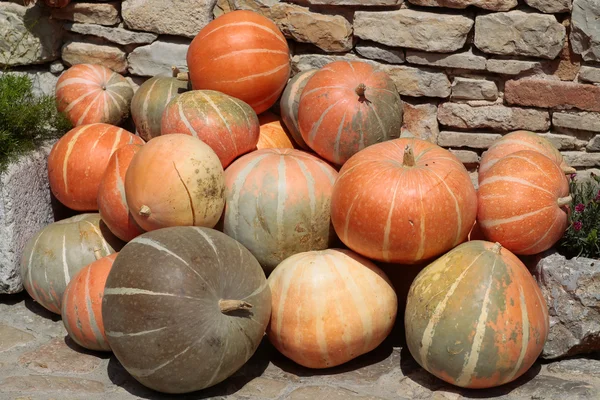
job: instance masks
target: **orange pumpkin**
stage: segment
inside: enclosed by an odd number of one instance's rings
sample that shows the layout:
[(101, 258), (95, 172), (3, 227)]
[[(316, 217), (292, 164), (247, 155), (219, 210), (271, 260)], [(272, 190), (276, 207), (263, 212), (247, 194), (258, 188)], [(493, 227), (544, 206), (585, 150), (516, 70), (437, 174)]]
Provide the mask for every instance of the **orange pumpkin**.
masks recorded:
[(127, 117), (132, 99), (134, 94), (133, 89), (127, 80), (119, 74), (101, 65), (91, 64), (78, 64), (71, 67), (61, 75), (56, 85), (56, 99), (58, 111), (64, 113), (74, 126), (95, 123), (105, 123), (117, 125)]
[(349, 248), (362, 255), (380, 261), (407, 264), (429, 259), (449, 250), (465, 240), (474, 223), (477, 210), (476, 193), (468, 173), (461, 162), (449, 151), (429, 142), (414, 138), (402, 138), (371, 146), (356, 154), (344, 164), (334, 188), (332, 198), (332, 222), (339, 237)]
[(563, 171), (554, 161), (539, 152), (524, 150), (507, 155), (495, 163), (486, 173), (485, 178), (479, 183), (478, 198), (478, 221), (482, 231), (488, 240), (498, 242), (513, 253), (521, 255), (531, 255), (547, 250), (561, 238), (568, 226), (568, 211), (566, 207), (571, 201), (569, 194), (569, 183)]
[(403, 119), (403, 106), (394, 83), (385, 72), (377, 70), (366, 62), (339, 61), (328, 64), (313, 75), (307, 83), (302, 93), (298, 111), (298, 122), (303, 139), (311, 149), (324, 158), (342, 166), (351, 156), (369, 145), (399, 137)]
[(487, 171), (499, 160), (509, 154), (522, 150), (527, 150), (536, 151), (548, 157), (563, 169), (564, 173), (570, 174), (577, 171), (568, 165), (564, 160), (562, 155), (549, 140), (533, 132), (520, 130), (510, 133), (497, 140), (482, 156), (479, 169), (479, 182), (485, 179)]
[(222, 15), (204, 27), (194, 39), (189, 47), (187, 55), (187, 64), (189, 68), (189, 74), (193, 89), (210, 90), (218, 91), (242, 100), (247, 103), (259, 114), (267, 110), (277, 101), (287, 82), (290, 73), (289, 50), (287, 42), (280, 30), (270, 19), (251, 11), (239, 10)]
[(298, 123), (298, 110), (302, 92), (307, 83), (309, 78), (313, 76), (317, 69), (312, 69), (306, 71), (300, 72), (293, 77), (288, 83), (284, 91), (281, 96), (280, 103), (280, 111), (281, 117), (285, 125), (288, 129), (295, 142), (304, 150), (309, 150), (310, 148), (303, 140)]
[(296, 254), (286, 259), (273, 271), (268, 280), (272, 298), (272, 315), (267, 331), (268, 338), (280, 352), (300, 365), (311, 368), (325, 368), (340, 365), (372, 350), (379, 346), (392, 330), (397, 312), (397, 298), (391, 283), (383, 271), (368, 260), (347, 250), (330, 249)]
[(112, 125), (101, 123), (96, 123), (73, 128), (54, 145), (48, 157), (48, 174), (51, 191), (60, 202), (72, 209), (81, 211), (98, 210), (98, 192), (99, 186), (111, 156), (116, 150), (125, 145), (134, 143), (143, 144), (143, 140), (137, 136), (121, 128)]
[(258, 142), (256, 146), (257, 149), (276, 148), (294, 148), (294, 145), (282, 123), (281, 119), (273, 113), (266, 112), (258, 116), (260, 127), (260, 133)]
[(116, 151), (110, 159), (107, 167), (100, 184), (98, 194), (98, 204), (101, 217), (113, 234), (122, 240), (128, 242), (144, 232), (138, 225), (131, 214), (127, 205), (124, 185), (126, 173), (130, 163), (134, 156), (143, 146), (139, 144), (130, 144), (122, 147)]
[(211, 228), (215, 226), (221, 216), (224, 206), (225, 179), (222, 165), (214, 151), (201, 140), (185, 134), (172, 134), (153, 138), (136, 153), (130, 163), (125, 176), (125, 189), (127, 204), (134, 219), (141, 228), (147, 231), (173, 226), (202, 226)]
[(80, 270), (69, 283), (63, 295), (61, 314), (64, 325), (70, 337), (79, 345), (90, 350), (111, 351), (105, 334), (102, 316), (102, 299), (107, 278), (118, 253), (114, 253), (108, 256), (100, 258)]

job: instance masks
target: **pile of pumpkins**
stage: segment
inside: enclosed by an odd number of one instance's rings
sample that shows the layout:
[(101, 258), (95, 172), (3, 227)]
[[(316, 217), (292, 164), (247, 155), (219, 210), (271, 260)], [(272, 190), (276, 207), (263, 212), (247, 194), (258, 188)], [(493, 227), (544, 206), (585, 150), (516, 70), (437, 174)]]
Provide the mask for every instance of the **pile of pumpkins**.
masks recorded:
[[(390, 76), (361, 61), (335, 62), (290, 78), (288, 42), (273, 22), (251, 11), (233, 11), (210, 22), (191, 43), (187, 57), (189, 72), (151, 78), (136, 93), (122, 76), (100, 65), (74, 65), (60, 77), (56, 87), (57, 106), (76, 126), (55, 144), (47, 161), (51, 192), (66, 206), (85, 213), (48, 225), (30, 240), (24, 252), (21, 271), (26, 291), (46, 309), (60, 314), (72, 339), (87, 349), (113, 351), (126, 370), (141, 383), (160, 392), (183, 393), (210, 387), (232, 375), (253, 355), (264, 335), (283, 355), (308, 368), (326, 368), (343, 364), (378, 347), (392, 330), (400, 304), (406, 303), (405, 326), (408, 349), (421, 366), (441, 379), (461, 387), (486, 388), (510, 382), (528, 370), (540, 354), (548, 333), (548, 310), (540, 290), (518, 255), (535, 254), (550, 248), (565, 232), (570, 199), (565, 171), (570, 170), (551, 143), (534, 133), (521, 131), (502, 136), (484, 155), (479, 173), (480, 189), (476, 191), (464, 166), (450, 151), (418, 138), (399, 138), (402, 122), (402, 102)], [(400, 271), (409, 264), (428, 264), (411, 284), (408, 299), (399, 299), (388, 276), (376, 263), (385, 263)], [(118, 127), (130, 112), (135, 123), (136, 135)], [(280, 117), (269, 112), (279, 99)]]

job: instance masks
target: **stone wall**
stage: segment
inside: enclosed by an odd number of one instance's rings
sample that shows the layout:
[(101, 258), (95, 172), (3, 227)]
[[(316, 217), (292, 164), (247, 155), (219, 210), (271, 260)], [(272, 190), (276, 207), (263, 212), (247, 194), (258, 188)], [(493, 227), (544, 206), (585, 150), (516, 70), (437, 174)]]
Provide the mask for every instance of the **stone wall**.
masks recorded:
[[(75, 1), (66, 8), (52, 11), (39, 5), (29, 10), (18, 1), (0, 2), (0, 34), (9, 39), (0, 45), (2, 51), (12, 44), (18, 48), (17, 56), (0, 62), (34, 73), (42, 89), (50, 87), (64, 68), (80, 62), (101, 63), (129, 77), (132, 84), (139, 85), (148, 77), (170, 70), (172, 64), (184, 69), (187, 46), (200, 29), (214, 17), (234, 9), (254, 10), (274, 20), (291, 43), (293, 72), (322, 66), (331, 61), (342, 59), (367, 61), (385, 69), (394, 80), (405, 103), (405, 122), (402, 134), (425, 138), (451, 149), (471, 168), (475, 168), (482, 152), (501, 134), (520, 129), (541, 132), (558, 146), (570, 164), (579, 169), (600, 167), (600, 0), (200, 0), (128, 0), (123, 2)], [(17, 44), (14, 33), (33, 20), (39, 20), (26, 40)]]

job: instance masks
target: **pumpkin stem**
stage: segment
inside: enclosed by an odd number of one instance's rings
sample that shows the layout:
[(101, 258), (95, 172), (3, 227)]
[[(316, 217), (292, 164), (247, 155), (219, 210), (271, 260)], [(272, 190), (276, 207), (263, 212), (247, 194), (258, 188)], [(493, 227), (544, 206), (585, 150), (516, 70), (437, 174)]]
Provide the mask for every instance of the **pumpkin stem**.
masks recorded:
[(219, 307), (222, 313), (226, 314), (227, 313), (234, 311), (251, 309), (253, 306), (249, 303), (239, 300), (225, 300), (221, 299), (219, 302)]
[(498, 242), (496, 242), (492, 248), (491, 251), (496, 254), (500, 254), (501, 248), (502, 250), (502, 245)]
[(570, 196), (559, 198), (557, 201), (559, 207), (562, 207), (571, 203), (572, 201), (572, 197), (569, 195)]
[(177, 78), (180, 72), (181, 72), (179, 68), (176, 66), (172, 66), (171, 68), (172, 72), (172, 76), (173, 78)]
[(142, 216), (147, 217), (151, 215), (151, 210), (148, 206), (144, 205), (142, 205), (139, 211), (139, 214)]
[(415, 159), (413, 150), (411, 146), (407, 145), (405, 149), (403, 160), (403, 166), (406, 166), (411, 167), (415, 166)]
[(97, 260), (101, 259), (103, 257), (100, 249), (99, 248), (95, 248), (94, 251), (94, 255), (96, 259)]
[(360, 97), (363, 98), (365, 97), (365, 93), (367, 89), (366, 85), (364, 83), (360, 83), (355, 90), (356, 94)]
[(568, 175), (572, 174), (577, 172), (577, 170), (571, 166), (565, 165), (566, 166), (562, 166), (562, 169), (565, 174)]

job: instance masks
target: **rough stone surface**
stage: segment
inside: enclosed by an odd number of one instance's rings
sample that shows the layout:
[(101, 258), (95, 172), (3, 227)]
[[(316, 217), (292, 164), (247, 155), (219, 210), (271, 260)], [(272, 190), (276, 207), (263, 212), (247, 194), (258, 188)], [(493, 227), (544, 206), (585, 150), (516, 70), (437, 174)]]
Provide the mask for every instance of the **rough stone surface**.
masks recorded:
[(111, 26), (117, 24), (122, 21), (119, 15), (119, 2), (103, 3), (89, 3), (71, 2), (67, 7), (52, 9), (52, 18), (67, 20), (83, 23), (87, 23)]
[(539, 135), (547, 139), (559, 150), (578, 150), (582, 149), (586, 146), (587, 142), (579, 139), (573, 136), (566, 135), (560, 134), (548, 133)]
[(122, 2), (122, 16), (126, 26), (131, 29), (136, 30), (152, 32), (160, 34), (183, 36), (191, 38), (195, 37), (202, 28), (212, 20), (212, 12), (217, 0), (127, 0)]
[(550, 117), (548, 112), (539, 110), (503, 106), (499, 105), (475, 107), (466, 104), (450, 103), (443, 103), (438, 108), (438, 120), (440, 124), (450, 127), (462, 129), (489, 129), (507, 132), (520, 129), (534, 131), (544, 132), (548, 130), (550, 126)]
[(488, 149), (496, 140), (500, 139), (502, 135), (498, 134), (486, 133), (464, 132), (441, 131), (438, 138), (438, 145), (443, 147), (458, 148), (466, 147), (476, 149)]
[[(576, 151), (566, 151), (561, 153), (566, 163), (573, 167), (596, 167), (600, 166), (600, 153), (588, 153)], [(600, 329), (596, 334), (600, 341)], [(595, 350), (600, 351), (600, 346)], [(600, 327), (600, 320), (597, 321)]]
[[(543, 255), (535, 267), (534, 274), (548, 305), (550, 316), (550, 328), (549, 335), (542, 354), (543, 358), (550, 359), (588, 353), (600, 350), (600, 299), (598, 295), (600, 288), (600, 264), (598, 260), (583, 258), (576, 258), (569, 260), (554, 251)], [(571, 166), (578, 166), (569, 159), (565, 159)]]
[(462, 52), (449, 54), (441, 53), (431, 53), (411, 50), (407, 50), (406, 55), (406, 59), (409, 63), (414, 64), (440, 67), (449, 68), (471, 70), (486, 70), (486, 59), (484, 56), (476, 55), (470, 50)]
[(287, 387), (288, 383), (284, 381), (267, 378), (257, 377), (246, 384), (241, 390), (237, 392), (237, 395), (242, 396), (247, 396), (251, 398), (272, 399), (277, 399)]
[(131, 31), (121, 28), (116, 28), (106, 27), (94, 24), (78, 23), (67, 23), (63, 25), (67, 30), (84, 35), (90, 35), (100, 37), (112, 42), (123, 45), (138, 44), (146, 44), (151, 43), (157, 39), (158, 35), (152, 33)]
[(519, 60), (495, 58), (493, 59), (488, 59), (486, 65), (486, 70), (493, 73), (505, 75), (517, 75), (538, 69), (541, 69), (542, 65), (540, 61)]
[(355, 46), (355, 51), (361, 56), (367, 58), (386, 62), (392, 64), (402, 64), (405, 60), (405, 55), (403, 50), (399, 48), (394, 48), (372, 42), (362, 41)]
[(579, 74), (578, 79), (581, 81), (595, 83), (600, 83), (600, 67), (584, 66), (583, 65), (579, 71)]
[(392, 6), (399, 5), (403, 4), (404, 0), (290, 0), (312, 5), (338, 5), (361, 6), (361, 7), (368, 6)]
[(600, 3), (596, 0), (574, 0), (573, 5), (571, 30), (570, 37), (573, 48), (576, 53), (581, 54), (585, 61), (600, 61), (600, 25), (598, 22), (600, 18)]
[(452, 83), (452, 90), (451, 97), (452, 99), (467, 100), (488, 100), (492, 101), (498, 98), (498, 89), (496, 83), (492, 81), (480, 79), (476, 79), (456, 77)]
[(600, 152), (600, 135), (596, 135), (591, 139), (586, 147), (587, 152), (588, 151), (595, 152)]
[(361, 58), (352, 53), (348, 53), (343, 55), (315, 54), (297, 54), (292, 57), (291, 63), (293, 72), (295, 73), (312, 69), (319, 69), (329, 63), (337, 61), (361, 61), (366, 62), (376, 67), (382, 68), (383, 65), (375, 61)]
[(127, 71), (127, 60), (126, 53), (116, 46), (102, 45), (71, 40), (66, 43), (62, 49), (62, 60), (69, 66), (82, 63), (101, 64), (119, 73), (123, 73)]
[(65, 70), (65, 68), (64, 64), (60, 61), (56, 61), (50, 64), (50, 72), (53, 74), (59, 74)]
[(54, 220), (47, 174), (47, 157), (51, 148), (51, 143), (38, 150), (23, 156), (17, 161), (11, 164), (7, 168), (0, 176), (0, 293), (16, 293), (22, 290), (22, 283), (19, 271), (20, 261), (23, 249), (27, 242), (35, 233)]
[(3, 324), (0, 324), (0, 352), (6, 351), (11, 349), (16, 346), (22, 346), (34, 340), (34, 336), (31, 334), (15, 328), (11, 326)]
[(437, 105), (429, 103), (419, 104), (413, 104), (405, 99), (403, 102), (403, 125), (401, 131), (401, 137), (416, 137), (436, 144), (439, 133), (439, 127), (437, 119)]
[(478, 164), (480, 160), (480, 157), (477, 152), (468, 150), (458, 150), (450, 149), (450, 152), (456, 156), (463, 164), (468, 165)]
[[(543, 69), (548, 75), (552, 75), (564, 81), (573, 81), (577, 76), (581, 67), (582, 57), (575, 53), (572, 48), (568, 39), (567, 38), (559, 55), (556, 59), (543, 62)], [(568, 28), (567, 23), (570, 20), (566, 20), (562, 23)]]
[(557, 127), (595, 132), (600, 132), (600, 113), (582, 112), (554, 112), (552, 118), (553, 125)]
[(600, 360), (581, 358), (575, 358), (561, 361), (548, 366), (548, 371), (555, 373), (562, 373), (587, 376), (600, 377)]
[[(61, 376), (30, 375), (26, 376), (10, 376), (4, 379), (0, 384), (0, 391), (15, 392), (20, 394), (25, 393), (44, 393), (48, 392), (52, 393), (57, 392), (66, 392), (86, 394), (93, 393), (103, 393), (105, 387), (101, 382), (85, 379)], [(30, 399), (32, 397), (22, 397), (23, 400)]]
[(571, 10), (572, 0), (525, 0), (525, 3), (531, 7), (535, 8), (545, 13), (558, 13), (567, 12)]
[(88, 373), (97, 368), (100, 364), (100, 360), (92, 355), (78, 352), (75, 351), (64, 342), (69, 339), (56, 338), (35, 350), (24, 354), (19, 359), (19, 363), (23, 366), (35, 371), (45, 373), (54, 372), (79, 374)]
[(371, 40), (388, 46), (409, 48), (432, 52), (452, 52), (462, 48), (473, 25), (473, 19), (465, 16), (452, 14), (441, 14), (430, 12), (418, 11), (410, 9), (400, 9), (402, 10), (373, 12), (369, 11), (356, 11), (354, 19), (354, 34), (362, 39)]
[(593, 85), (545, 79), (523, 79), (506, 81), (504, 95), (505, 100), (510, 104), (538, 107), (542, 108), (565, 109), (575, 108), (586, 111), (600, 111), (600, 87)]
[(475, 44), (481, 51), (491, 54), (506, 55), (529, 56), (553, 59), (561, 52), (566, 38), (566, 28), (556, 20), (555, 16), (515, 10), (511, 11), (477, 16), (475, 24)]
[(518, 4), (518, 0), (407, 0), (413, 4), (422, 6), (439, 7), (444, 7), (462, 9), (472, 5), (481, 8), (494, 11), (507, 11), (513, 8)]
[(349, 390), (341, 388), (335, 388), (323, 385), (324, 386), (310, 386), (298, 388), (289, 394), (286, 398), (288, 400), (312, 400), (317, 399), (340, 400), (345, 400), (349, 399), (356, 400), (384, 400), (384, 398), (366, 395), (358, 395)]
[(0, 53), (0, 66), (11, 66), (39, 64), (55, 60), (61, 56), (59, 52), (62, 38), (62, 29), (60, 23), (49, 18), (46, 8), (39, 4), (32, 7), (27, 7), (14, 3), (0, 2), (0, 9)]
[(446, 74), (442, 72), (424, 68), (418, 68), (406, 66), (387, 66), (385, 69), (395, 83), (399, 93), (402, 95), (417, 97), (425, 96), (426, 97), (436, 97), (445, 98), (449, 96), (451, 92), (450, 88), (451, 84)]
[(129, 67), (129, 72), (134, 75), (143, 76), (152, 76), (171, 71), (171, 66), (175, 65), (182, 70), (187, 70), (186, 56), (190, 41), (183, 39), (178, 39), (166, 40), (160, 39), (149, 45), (138, 47), (131, 52), (128, 57)]

